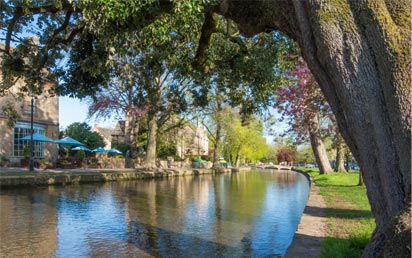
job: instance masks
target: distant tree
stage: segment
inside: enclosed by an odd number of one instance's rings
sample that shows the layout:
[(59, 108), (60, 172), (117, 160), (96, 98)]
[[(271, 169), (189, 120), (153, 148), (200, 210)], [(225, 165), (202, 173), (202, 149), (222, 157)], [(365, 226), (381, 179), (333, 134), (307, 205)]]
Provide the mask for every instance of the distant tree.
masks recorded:
[(313, 153), (312, 147), (309, 145), (305, 144), (302, 148), (300, 148), (298, 152), (299, 156), (298, 162), (301, 163), (315, 163), (316, 161), (316, 160)]
[(224, 144), (223, 148), (226, 155), (238, 168), (241, 159), (245, 160), (256, 161), (264, 157), (267, 149), (266, 141), (263, 135), (263, 124), (254, 116), (249, 118), (247, 122), (242, 124), (240, 115), (232, 110), (229, 121), (225, 122), (223, 127), (224, 135), (223, 140)]
[(295, 70), (289, 73), (292, 78), (296, 78), (296, 83), (293, 83), (287, 87), (278, 90), (275, 106), (282, 113), (282, 119), (286, 119), (290, 127), (288, 132), (292, 132), (297, 136), (297, 140), (302, 141), (309, 139), (321, 174), (332, 173), (332, 168), (330, 164), (322, 137), (322, 130), (320, 120), (323, 117), (332, 116), (332, 113), (321, 92), (313, 76), (303, 60), (299, 60), (298, 64), (296, 65)]
[(294, 161), (297, 159), (297, 155), (296, 151), (290, 148), (286, 147), (283, 147), (279, 149), (277, 155), (277, 159), (279, 163), (283, 162), (287, 162), (289, 166), (290, 165), (293, 165)]
[(99, 147), (104, 147), (105, 145), (103, 139), (99, 133), (91, 131), (92, 127), (85, 123), (76, 122), (69, 125), (64, 132), (64, 136), (67, 136), (79, 141), (89, 148), (92, 149)]
[(259, 160), (262, 162), (267, 163), (269, 162), (278, 163), (277, 158), (278, 147), (274, 145), (268, 145), (266, 151), (265, 156)]

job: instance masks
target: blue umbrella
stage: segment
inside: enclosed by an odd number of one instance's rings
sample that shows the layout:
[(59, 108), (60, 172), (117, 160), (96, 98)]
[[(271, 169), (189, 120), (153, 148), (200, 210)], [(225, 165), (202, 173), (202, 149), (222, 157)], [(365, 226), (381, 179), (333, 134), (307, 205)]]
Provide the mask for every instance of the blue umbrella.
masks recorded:
[(106, 150), (101, 147), (100, 147), (93, 149), (92, 152), (108, 152)]
[(83, 146), (85, 145), (80, 142), (74, 139), (69, 137), (66, 137), (55, 141), (54, 141), (56, 144), (72, 146)]
[(70, 150), (82, 150), (87, 152), (91, 152), (92, 151), (88, 148), (84, 146), (77, 146), (79, 147), (75, 147)]
[(121, 154), (123, 153), (118, 150), (114, 148), (112, 149), (111, 149), (107, 151), (108, 153), (117, 154)]
[[(40, 142), (53, 142), (51, 143), (55, 142), (51, 139), (43, 135), (36, 133), (34, 133), (33, 136), (33, 141)], [(26, 136), (18, 139), (21, 140), (31, 140), (31, 135), (28, 135)]]

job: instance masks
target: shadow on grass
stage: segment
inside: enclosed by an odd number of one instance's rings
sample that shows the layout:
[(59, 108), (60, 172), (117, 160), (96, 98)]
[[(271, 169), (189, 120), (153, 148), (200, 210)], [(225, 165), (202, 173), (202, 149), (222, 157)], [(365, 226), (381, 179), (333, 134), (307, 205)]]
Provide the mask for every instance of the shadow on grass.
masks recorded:
[[(304, 213), (308, 214), (312, 216), (316, 216), (336, 218), (345, 219), (357, 219), (364, 218), (369, 219), (373, 218), (371, 211), (365, 210), (346, 209), (332, 208), (322, 208), (310, 206), (306, 206)], [(327, 211), (325, 215), (325, 212), (322, 211)]]

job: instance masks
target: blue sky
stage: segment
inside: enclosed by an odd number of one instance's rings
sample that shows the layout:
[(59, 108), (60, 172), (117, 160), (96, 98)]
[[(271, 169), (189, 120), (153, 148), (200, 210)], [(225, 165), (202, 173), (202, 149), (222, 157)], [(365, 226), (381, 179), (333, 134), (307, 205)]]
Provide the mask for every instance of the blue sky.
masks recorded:
[(61, 130), (63, 130), (69, 125), (75, 122), (87, 122), (90, 126), (94, 127), (94, 124), (98, 124), (103, 127), (114, 128), (116, 121), (112, 120), (101, 121), (97, 121), (94, 119), (87, 119), (88, 107), (87, 103), (82, 102), (78, 99), (66, 97), (59, 97), (59, 125)]

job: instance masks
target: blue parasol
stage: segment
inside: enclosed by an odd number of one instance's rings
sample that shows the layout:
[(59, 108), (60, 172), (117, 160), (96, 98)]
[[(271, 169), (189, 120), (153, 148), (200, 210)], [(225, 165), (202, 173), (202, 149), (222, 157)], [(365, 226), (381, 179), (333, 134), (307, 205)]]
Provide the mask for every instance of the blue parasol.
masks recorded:
[(54, 143), (62, 145), (75, 146), (83, 146), (85, 145), (80, 142), (70, 137), (66, 137), (55, 141), (54, 142)]
[(91, 152), (92, 151), (88, 148), (84, 146), (77, 146), (79, 147), (75, 147), (70, 150), (82, 150), (87, 152)]
[[(54, 141), (51, 139), (43, 135), (36, 133), (34, 133), (33, 136), (33, 141), (40, 142), (49, 142), (53, 143)], [(26, 140), (30, 141), (31, 139), (31, 135), (28, 135), (26, 136), (18, 139), (21, 140)]]
[(122, 154), (122, 152), (114, 148), (111, 149), (107, 151), (108, 153), (117, 154)]
[(92, 152), (101, 152), (99, 153), (104, 152), (108, 152), (106, 150), (101, 147), (99, 147), (94, 149), (93, 148)]

